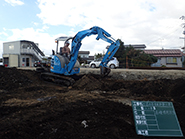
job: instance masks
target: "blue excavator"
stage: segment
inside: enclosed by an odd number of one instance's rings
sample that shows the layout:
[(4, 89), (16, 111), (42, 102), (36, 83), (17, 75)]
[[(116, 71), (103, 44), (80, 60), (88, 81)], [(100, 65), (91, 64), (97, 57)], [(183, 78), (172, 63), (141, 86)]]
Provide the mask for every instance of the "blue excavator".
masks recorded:
[[(110, 72), (110, 68), (107, 67), (107, 64), (111, 59), (119, 48), (120, 44), (119, 40), (114, 40), (116, 39), (112, 38), (110, 34), (103, 29), (97, 26), (95, 26), (91, 28), (86, 30), (80, 31), (73, 37), (66, 38), (64, 37), (60, 37), (55, 40), (57, 44), (56, 52), (53, 50), (51, 61), (50, 70), (49, 72), (42, 72), (41, 74), (41, 78), (47, 81), (48, 81), (64, 85), (65, 86), (69, 86), (73, 84), (74, 80), (72, 76), (78, 74), (80, 71), (80, 65), (78, 60), (78, 53), (80, 48), (82, 44), (81, 42), (86, 36), (97, 35), (96, 40), (97, 40), (101, 39), (111, 44), (107, 47), (107, 51), (100, 64), (100, 74), (103, 76), (107, 76)], [(59, 41), (62, 41), (60, 40), (65, 40), (64, 44), (65, 43), (71, 40), (71, 49), (70, 56), (68, 57), (64, 56), (61, 52), (61, 48), (59, 53), (58, 51)]]

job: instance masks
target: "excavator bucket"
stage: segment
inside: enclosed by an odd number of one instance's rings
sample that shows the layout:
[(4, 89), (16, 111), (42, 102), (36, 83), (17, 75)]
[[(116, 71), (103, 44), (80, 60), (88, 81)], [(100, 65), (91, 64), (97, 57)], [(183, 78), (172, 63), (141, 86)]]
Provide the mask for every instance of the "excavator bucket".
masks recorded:
[(106, 67), (100, 66), (100, 72), (101, 76), (105, 77), (106, 76), (110, 73), (111, 69)]

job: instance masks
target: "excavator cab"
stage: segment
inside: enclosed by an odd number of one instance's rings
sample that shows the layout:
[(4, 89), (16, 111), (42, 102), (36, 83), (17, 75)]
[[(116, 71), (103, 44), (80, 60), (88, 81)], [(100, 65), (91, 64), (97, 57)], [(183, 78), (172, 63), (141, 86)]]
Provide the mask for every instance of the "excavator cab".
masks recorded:
[[(76, 62), (73, 68), (73, 72), (70, 73), (72, 74), (68, 74), (65, 69), (66, 69), (66, 64), (67, 66), (70, 62), (70, 60), (71, 56), (67, 56), (63, 54), (62, 53), (62, 49), (64, 45), (67, 41), (68, 42), (74, 38), (72, 37), (60, 37), (56, 39), (55, 38), (56, 45), (57, 43), (56, 50), (56, 54), (55, 52), (53, 56), (52, 54), (51, 65), (51, 69), (49, 70), (53, 73), (68, 75), (78, 74), (80, 71), (80, 65), (78, 60), (76, 60)], [(62, 43), (62, 45), (60, 45), (60, 48), (59, 45), (60, 41), (61, 42), (64, 42), (64, 44)], [(58, 49), (59, 47), (59, 51), (58, 50)]]
[[(71, 39), (72, 41), (73, 37), (61, 36), (63, 37), (56, 38), (55, 41), (56, 45), (57, 43), (56, 48), (56, 54), (58, 54), (62, 55), (62, 49), (65, 44), (67, 42), (71, 43), (70, 42)], [(61, 42), (65, 43), (64, 44), (60, 44), (60, 41)], [(52, 55), (55, 55), (55, 51), (54, 54)], [(60, 48), (59, 46), (60, 45)], [(59, 49), (59, 50), (58, 51), (58, 49)], [(53, 51), (54, 51), (54, 50), (53, 49)]]

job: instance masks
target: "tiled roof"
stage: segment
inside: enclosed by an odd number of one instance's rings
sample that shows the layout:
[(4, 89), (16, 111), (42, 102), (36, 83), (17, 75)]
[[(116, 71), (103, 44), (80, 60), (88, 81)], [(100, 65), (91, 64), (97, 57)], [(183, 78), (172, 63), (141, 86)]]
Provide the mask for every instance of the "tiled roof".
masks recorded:
[(182, 56), (182, 52), (178, 49), (158, 49), (154, 50), (143, 50), (144, 52), (148, 54), (152, 54), (157, 57), (181, 57)]

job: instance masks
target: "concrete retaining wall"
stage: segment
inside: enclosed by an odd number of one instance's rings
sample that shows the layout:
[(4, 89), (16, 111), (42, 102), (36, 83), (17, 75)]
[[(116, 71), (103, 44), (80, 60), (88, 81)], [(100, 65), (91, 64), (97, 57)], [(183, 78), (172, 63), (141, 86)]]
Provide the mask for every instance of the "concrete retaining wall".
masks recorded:
[[(165, 79), (176, 79), (181, 78), (185, 79), (185, 70), (148, 70), (124, 69), (112, 69), (110, 74), (108, 75), (111, 76), (113, 78), (128, 80), (148, 80)], [(91, 73), (96, 74), (100, 74), (100, 69), (82, 68), (81, 69), (80, 73), (83, 74)]]
[[(176, 79), (180, 78), (185, 79), (185, 70), (149, 70), (131, 69), (112, 69), (109, 75), (110, 76), (113, 78), (119, 79), (130, 80), (148, 80), (165, 79)], [(98, 68), (94, 69), (90, 68), (81, 68), (80, 70), (80, 74), (89, 74), (87, 73), (99, 74), (100, 76), (100, 69)], [(18, 69), (34, 70), (37, 68), (29, 68), (31, 67), (24, 68), (20, 67)]]

